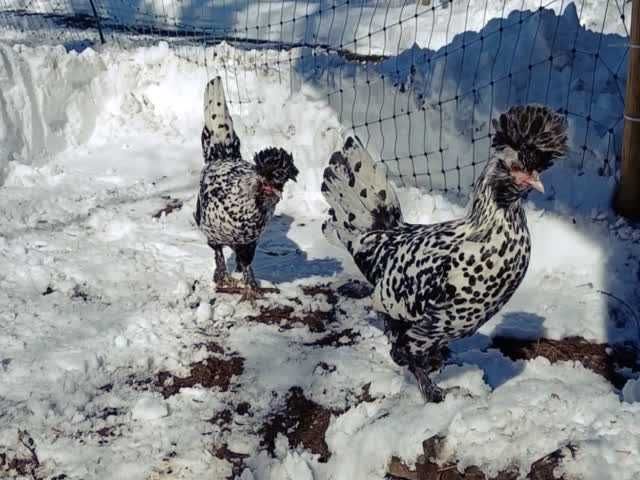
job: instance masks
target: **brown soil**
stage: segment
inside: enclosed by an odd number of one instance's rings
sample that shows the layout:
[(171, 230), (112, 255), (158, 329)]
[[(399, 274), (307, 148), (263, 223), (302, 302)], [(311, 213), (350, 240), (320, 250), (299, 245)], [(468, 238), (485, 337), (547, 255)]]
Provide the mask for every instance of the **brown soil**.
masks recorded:
[(527, 360), (543, 356), (553, 363), (560, 361), (579, 361), (587, 368), (601, 375), (611, 382), (617, 388), (622, 388), (628, 379), (617, 371), (625, 366), (633, 371), (638, 371), (638, 355), (635, 349), (624, 345), (613, 345), (592, 343), (580, 337), (572, 337), (559, 340), (541, 339), (532, 341), (528, 340), (521, 340), (504, 337), (494, 337), (492, 346), (501, 351), (504, 355), (513, 360), (523, 359)]
[(165, 206), (152, 214), (152, 217), (157, 219), (161, 218), (163, 214), (167, 216), (171, 213), (176, 210), (180, 210), (183, 206), (183, 201), (179, 199), (168, 197), (163, 197), (167, 202)]
[(197, 348), (204, 347), (208, 352), (223, 355), (224, 353), (224, 349), (218, 344), (212, 341), (209, 342), (199, 343), (194, 344), (194, 348)]
[(231, 380), (233, 376), (238, 376), (242, 374), (244, 360), (239, 357), (233, 357), (226, 359), (215, 356), (212, 356), (199, 362), (192, 363), (190, 366), (190, 375), (186, 377), (178, 377), (167, 371), (162, 371), (158, 373), (154, 381), (154, 385), (162, 394), (166, 398), (177, 394), (181, 388), (193, 387), (199, 385), (205, 388), (212, 388), (216, 387), (223, 391), (228, 391), (231, 384)]
[(335, 291), (331, 288), (329, 284), (318, 284), (320, 285), (308, 286), (302, 287), (303, 293), (308, 296), (323, 295), (327, 296), (327, 302), (332, 305), (337, 304), (338, 298)]
[[(294, 308), (287, 306), (281, 307), (262, 309), (258, 317), (249, 317), (250, 320), (262, 323), (276, 325), (284, 329), (289, 329), (302, 326), (308, 327), (311, 332), (318, 333), (326, 331), (326, 325), (334, 321), (334, 314), (333, 310), (327, 311), (318, 311), (306, 312), (299, 314), (294, 314)], [(325, 295), (327, 302), (331, 305), (336, 305), (338, 301), (338, 297), (329, 284), (317, 284), (319, 285), (307, 286), (302, 287), (303, 294), (309, 296)]]
[[(449, 462), (442, 465), (437, 463), (444, 441), (443, 437), (435, 436), (423, 441), (424, 456), (422, 454), (416, 463), (416, 469), (411, 469), (397, 457), (393, 457), (389, 465), (387, 479), (392, 480), (515, 480), (519, 479), (519, 471), (514, 468), (501, 472), (495, 477), (488, 478), (477, 466), (467, 467), (463, 472), (459, 471), (456, 464)], [(565, 477), (555, 477), (554, 471), (566, 456), (575, 454), (575, 448), (571, 445), (554, 451), (535, 462), (527, 475), (527, 480), (563, 480)]]
[(214, 449), (213, 453), (216, 458), (220, 459), (225, 460), (232, 465), (232, 474), (224, 480), (232, 480), (240, 477), (245, 468), (244, 461), (248, 456), (248, 455), (236, 453), (229, 450), (226, 444), (221, 446)]
[(101, 420), (105, 420), (110, 416), (116, 416), (116, 417), (122, 414), (124, 412), (120, 409), (111, 407), (108, 407), (101, 410), (101, 411), (96, 414), (96, 418), (103, 419)]
[(271, 416), (260, 432), (263, 438), (262, 444), (272, 455), (275, 448), (275, 441), (278, 434), (282, 434), (288, 438), (290, 446), (294, 448), (301, 446), (315, 454), (319, 454), (319, 462), (327, 462), (331, 455), (325, 440), (325, 434), (330, 422), (331, 415), (341, 413), (326, 408), (305, 397), (301, 388), (296, 386), (291, 388), (288, 393), (284, 410)]
[(3, 472), (10, 474), (14, 473), (21, 476), (32, 478), (40, 478), (35, 476), (35, 473), (40, 464), (33, 458), (9, 458), (6, 453), (0, 453), (0, 473)]
[(239, 415), (243, 416), (248, 414), (253, 417), (253, 415), (251, 412), (251, 405), (247, 402), (240, 402), (236, 407), (236, 413)]
[(332, 332), (313, 342), (305, 343), (304, 346), (313, 346), (326, 347), (330, 346), (334, 347), (349, 346), (356, 344), (360, 336), (358, 333), (349, 328), (338, 332)]
[(211, 418), (207, 420), (207, 422), (217, 426), (224, 430), (230, 431), (230, 428), (226, 427), (231, 423), (233, 416), (232, 412), (227, 408), (215, 413)]
[(111, 440), (116, 437), (120, 437), (121, 435), (119, 428), (123, 426), (123, 424), (120, 424), (116, 426), (107, 426), (100, 429), (95, 432), (99, 436), (98, 442), (100, 446), (108, 445)]
[(26, 450), (26, 454), (22, 456), (12, 456), (4, 452), (0, 452), (0, 473), (6, 473), (30, 478), (34, 480), (40, 480), (42, 477), (37, 473), (40, 466), (40, 461), (36, 452), (36, 446), (31, 436), (26, 431), (18, 430), (18, 440)]
[(368, 403), (375, 401), (375, 398), (371, 396), (370, 392), (371, 382), (370, 382), (362, 386), (360, 393), (356, 395), (356, 400), (358, 404), (365, 402)]
[(307, 327), (311, 332), (318, 333), (326, 331), (325, 324), (331, 322), (331, 312), (324, 312), (318, 311), (302, 313), (300, 316), (294, 314), (294, 309), (288, 305), (283, 307), (267, 308), (261, 309), (260, 313), (256, 316), (248, 317), (247, 320), (260, 323), (277, 326), (282, 329), (286, 330), (298, 327)]
[[(218, 293), (238, 295), (241, 295), (245, 293), (245, 288), (241, 283), (237, 286), (226, 286), (218, 287), (217, 285), (215, 291)], [(259, 287), (259, 292), (264, 294), (273, 293), (277, 294), (281, 292), (278, 288), (266, 287)]]
[(214, 341), (198, 345), (205, 347), (211, 354), (207, 359), (190, 364), (190, 374), (185, 377), (179, 377), (167, 371), (160, 371), (152, 378), (136, 378), (135, 375), (130, 375), (127, 380), (127, 384), (143, 389), (157, 389), (166, 399), (180, 392), (180, 388), (188, 388), (200, 385), (205, 388), (218, 388), (224, 392), (228, 391), (231, 385), (233, 377), (241, 375), (244, 370), (244, 359), (238, 356), (229, 355), (223, 356), (224, 349)]

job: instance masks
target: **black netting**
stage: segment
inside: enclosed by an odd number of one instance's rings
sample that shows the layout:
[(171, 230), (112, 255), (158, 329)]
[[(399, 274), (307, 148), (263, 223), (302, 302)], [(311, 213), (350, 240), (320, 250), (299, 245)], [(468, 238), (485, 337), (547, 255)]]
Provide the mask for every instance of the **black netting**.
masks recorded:
[[(569, 115), (572, 144), (569, 159), (577, 174), (586, 170), (605, 176), (616, 176), (621, 144), (628, 45), (627, 18), (631, 3), (627, 0), (454, 0), (368, 0), (290, 0), (286, 1), (178, 0), (33, 0), (0, 0), (0, 27), (4, 40), (65, 44), (69, 49), (92, 43), (129, 47), (166, 41), (178, 56), (224, 78), (231, 103), (250, 105), (261, 100), (260, 95), (247, 89), (248, 77), (262, 75), (286, 85), (293, 92), (308, 84), (320, 91), (338, 114), (343, 125), (357, 134), (403, 184), (445, 191), (466, 191), (487, 159), (492, 131), (490, 119), (515, 103), (542, 102)], [(229, 45), (223, 49), (212, 47), (223, 42)]]

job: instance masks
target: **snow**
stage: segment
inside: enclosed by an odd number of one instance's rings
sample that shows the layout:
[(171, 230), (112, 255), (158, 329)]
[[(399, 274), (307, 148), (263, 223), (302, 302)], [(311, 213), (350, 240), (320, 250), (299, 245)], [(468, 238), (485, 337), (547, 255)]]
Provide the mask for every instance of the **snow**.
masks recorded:
[[(128, 4), (119, 0), (103, 0), (95, 2), (104, 24), (125, 25), (147, 31), (154, 29), (204, 29), (210, 33), (242, 39), (256, 39), (297, 44), (313, 44), (328, 45), (362, 54), (395, 55), (415, 45), (436, 50), (451, 42), (454, 37), (463, 32), (478, 32), (491, 19), (505, 18), (514, 10), (536, 10), (543, 7), (560, 14), (573, 7), (574, 2), (554, 0), (442, 0), (424, 1), (391, 0), (383, 2), (371, 0), (353, 2), (338, 0), (330, 3), (313, 0), (303, 2), (289, 1), (250, 2), (245, 0), (194, 0), (184, 1), (148, 0)], [(622, 0), (580, 0), (574, 3), (579, 11), (581, 23), (593, 31), (626, 35), (630, 20), (630, 3)], [(46, 0), (4, 0), (3, 9), (26, 9), (31, 12), (45, 13), (94, 15), (91, 6), (85, 0), (72, 0), (63, 5), (52, 5)]]
[[(3, 66), (0, 93), (0, 216), (0, 452), (14, 449), (18, 427), (33, 436), (45, 476), (64, 474), (70, 479), (227, 478), (232, 464), (215, 456), (215, 447), (225, 444), (232, 453), (247, 455), (239, 477), (244, 480), (382, 479), (392, 454), (412, 463), (420, 452), (422, 441), (436, 433), (446, 436), (446, 452), (462, 466), (477, 465), (490, 475), (513, 465), (525, 472), (535, 460), (568, 443), (578, 446), (575, 456), (564, 460), (559, 469), (576, 478), (630, 480), (640, 476), (638, 379), (632, 377), (622, 391), (577, 362), (512, 361), (488, 345), (496, 334), (532, 339), (580, 336), (598, 342), (638, 341), (638, 326), (628, 308), (639, 303), (638, 228), (618, 219), (607, 207), (613, 181), (588, 167), (578, 176), (575, 162), (557, 166), (544, 179), (549, 194), (532, 196), (526, 207), (533, 240), (533, 259), (524, 283), (506, 308), (472, 337), (452, 344), (452, 358), (435, 380), (453, 390), (442, 404), (424, 404), (411, 375), (391, 361), (388, 344), (367, 300), (340, 297), (329, 332), (317, 333), (303, 326), (267, 325), (250, 320), (257, 310), (234, 296), (215, 294), (211, 288), (213, 257), (192, 221), (201, 157), (199, 141), (203, 89), (208, 79), (233, 63), (242, 83), (228, 82), (229, 98), (244, 96), (255, 101), (230, 104), (245, 156), (273, 144), (291, 150), (302, 175), (288, 187), (270, 229), (259, 245), (255, 266), (257, 278), (280, 287), (280, 295), (269, 294), (263, 305), (292, 307), (296, 316), (333, 310), (325, 295), (305, 296), (302, 286), (331, 283), (334, 287), (359, 276), (351, 260), (321, 237), (320, 226), (326, 207), (320, 193), (321, 172), (331, 153), (340, 145), (344, 130), (322, 87), (278, 63), (288, 52), (259, 51), (261, 59), (274, 67), (254, 70), (256, 52), (241, 54), (227, 44), (207, 48), (208, 68), (183, 60), (167, 43), (134, 49), (107, 48), (68, 52), (62, 47), (0, 44)], [(332, 457), (326, 463), (279, 435), (273, 457), (260, 444), (260, 427), (296, 384), (312, 400), (334, 412), (325, 438)], [(244, 360), (228, 391), (194, 385), (166, 398), (144, 384), (162, 370), (184, 379), (191, 364), (207, 359), (209, 341)], [(459, 197), (404, 187), (398, 193), (408, 220), (433, 223), (461, 215), (464, 209)], [(152, 217), (171, 197), (184, 201), (184, 207), (157, 219)], [(621, 106), (605, 98), (595, 115), (619, 115)], [(228, 408), (233, 419), (226, 430), (209, 420)], [(329, 333), (336, 333), (335, 343), (321, 347), (311, 345)], [(372, 402), (353, 401), (368, 383)], [(469, 145), (459, 139), (451, 148), (464, 157)], [(251, 405), (249, 415), (235, 412), (241, 401)], [(573, 13), (555, 2), (564, 12), (563, 22), (571, 22)], [(590, 70), (587, 63), (576, 66), (577, 77)], [(435, 49), (453, 40), (447, 37), (428, 46)], [(466, 3), (454, 2), (450, 7), (455, 13)]]
[(147, 394), (142, 394), (135, 404), (132, 410), (132, 419), (135, 421), (143, 421), (156, 420), (169, 415), (169, 410), (166, 404), (158, 394), (149, 395)]

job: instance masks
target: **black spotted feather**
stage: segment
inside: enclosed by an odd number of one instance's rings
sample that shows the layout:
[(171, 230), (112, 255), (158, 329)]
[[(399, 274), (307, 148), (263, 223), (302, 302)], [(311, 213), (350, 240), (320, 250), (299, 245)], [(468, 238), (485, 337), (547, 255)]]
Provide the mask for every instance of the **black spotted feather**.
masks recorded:
[(298, 173), (291, 154), (280, 148), (268, 148), (256, 154), (253, 164), (243, 160), (240, 151), (240, 141), (235, 131), (232, 118), (227, 106), (221, 77), (217, 77), (208, 83), (204, 97), (204, 114), (205, 124), (201, 136), (204, 165), (201, 175), (199, 192), (194, 215), (197, 224), (206, 237), (209, 245), (214, 249), (216, 257), (216, 273), (214, 278), (218, 284), (229, 282), (222, 253), (222, 247), (229, 246), (235, 250), (238, 267), (243, 273), (248, 286), (254, 289), (258, 286), (253, 277), (251, 266), (257, 242), (273, 215), (275, 207), (281, 197), (285, 183), (291, 179), (295, 180)]
[(426, 400), (442, 399), (442, 392), (429, 381), (426, 374), (432, 367), (432, 360), (449, 341), (472, 334), (500, 310), (511, 297), (524, 278), (530, 259), (530, 236), (521, 200), (538, 180), (538, 174), (567, 151), (567, 125), (564, 117), (543, 106), (531, 105), (513, 108), (500, 116), (495, 125), (492, 156), (475, 186), (468, 214), (462, 219), (430, 225), (417, 225), (404, 222), (397, 198), (381, 164), (375, 164), (359, 142), (348, 139), (342, 151), (334, 153), (324, 173), (323, 192), (330, 206), (329, 216), (323, 228), (330, 239), (336, 239), (348, 249), (362, 273), (374, 287), (372, 298), (374, 308), (384, 317), (392, 344), (392, 356), (398, 363), (409, 366), (416, 377)]

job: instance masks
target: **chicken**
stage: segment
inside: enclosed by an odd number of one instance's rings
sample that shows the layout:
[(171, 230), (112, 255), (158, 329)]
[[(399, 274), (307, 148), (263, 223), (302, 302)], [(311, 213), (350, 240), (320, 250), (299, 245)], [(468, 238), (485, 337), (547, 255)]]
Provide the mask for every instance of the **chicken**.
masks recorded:
[(282, 195), (283, 188), (288, 180), (296, 180), (298, 173), (291, 154), (280, 148), (266, 148), (255, 155), (253, 164), (243, 160), (240, 153), (240, 142), (233, 127), (233, 122), (226, 103), (221, 77), (217, 77), (208, 83), (204, 97), (204, 112), (205, 124), (202, 132), (201, 141), (205, 164), (201, 173), (200, 186), (194, 217), (197, 224), (206, 237), (209, 245), (215, 252), (215, 266), (214, 281), (217, 287), (235, 287), (236, 283), (227, 272), (223, 250), (224, 245), (230, 247), (235, 251), (238, 272), (242, 272), (244, 283), (243, 300), (255, 301), (260, 292), (251, 265), (255, 254), (257, 242), (273, 215), (274, 210)]
[(357, 139), (347, 138), (342, 151), (334, 152), (324, 173), (322, 191), (330, 205), (329, 218), (323, 225), (325, 235), (347, 248), (361, 272), (373, 287), (372, 306), (385, 321), (385, 331), (392, 345), (391, 354), (394, 362), (407, 367), (414, 375), (425, 401), (441, 401), (445, 393), (431, 381), (428, 375), (438, 369), (442, 361), (442, 351), (451, 340), (471, 335), (502, 308), (522, 282), (529, 265), (531, 242), (522, 200), (532, 188), (544, 192), (539, 174), (551, 166), (553, 160), (564, 155), (567, 149), (567, 123), (564, 117), (543, 106), (515, 106), (492, 122), (495, 129), (490, 159), (475, 184), (468, 211), (464, 218), (430, 225), (409, 224), (404, 221), (398, 200), (390, 183), (383, 164), (374, 162)]

